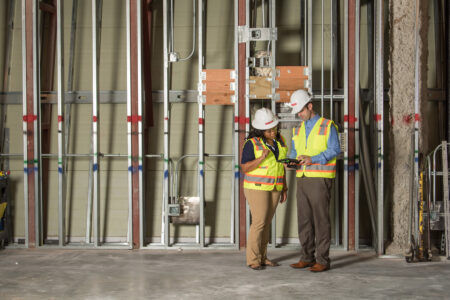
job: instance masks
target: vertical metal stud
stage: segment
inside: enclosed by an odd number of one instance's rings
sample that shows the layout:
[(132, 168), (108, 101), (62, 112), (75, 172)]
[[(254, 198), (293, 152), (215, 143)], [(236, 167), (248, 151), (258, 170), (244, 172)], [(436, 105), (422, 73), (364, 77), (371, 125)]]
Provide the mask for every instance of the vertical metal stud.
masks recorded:
[(355, 145), (355, 159), (354, 163), (355, 169), (354, 168), (355, 176), (355, 219), (354, 224), (355, 232), (354, 236), (355, 246), (355, 250), (358, 251), (359, 249), (359, 189), (360, 186), (359, 181), (359, 156), (360, 152), (359, 131), (359, 127), (360, 117), (359, 112), (360, 90), (360, 0), (355, 0), (355, 68), (355, 100), (354, 104), (355, 120)]
[(164, 131), (164, 170), (163, 199), (163, 214), (161, 238), (161, 242), (167, 247), (169, 244), (169, 221), (168, 212), (169, 190), (170, 183), (169, 180), (169, 158), (170, 154), (169, 141), (169, 72), (168, 49), (167, 22), (168, 24), (167, 15), (168, 14), (167, 7), (167, 0), (163, 0), (163, 45), (164, 75)]
[(307, 16), (308, 24), (308, 32), (307, 37), (308, 43), (307, 41), (308, 47), (308, 72), (309, 82), (308, 91), (312, 96), (313, 92), (312, 88), (313, 78), (312, 66), (313, 62), (312, 49), (313, 37), (312, 33), (313, 29), (313, 9), (312, 0), (308, 0), (308, 18)]
[(239, 149), (240, 151), (239, 142), (239, 91), (240, 87), (239, 82), (239, 45), (238, 41), (239, 11), (239, 0), (234, 0), (234, 26), (235, 24), (234, 33), (234, 70), (235, 74), (234, 78), (235, 86), (235, 91), (234, 95), (235, 99), (234, 106), (234, 143), (233, 147), (234, 153), (234, 164), (233, 162), (234, 170), (234, 200), (232, 204), (231, 224), (231, 243), (233, 243), (239, 248), (239, 180), (240, 176), (239, 157)]
[(375, 118), (377, 121), (377, 128), (378, 132), (377, 137), (377, 147), (378, 151), (377, 162), (377, 205), (378, 211), (377, 215), (378, 231), (378, 240), (377, 251), (380, 256), (384, 253), (384, 156), (384, 126), (383, 122), (384, 118), (384, 105), (383, 101), (384, 95), (384, 84), (383, 80), (384, 76), (384, 69), (383, 65), (384, 61), (384, 0), (377, 0), (376, 5), (376, 45), (375, 49), (376, 51), (376, 114)]
[[(143, 112), (143, 72), (142, 67), (144, 63), (142, 55), (142, 16), (143, 16), (141, 3), (137, 0), (138, 10), (138, 50), (138, 116), (138, 172), (139, 188), (138, 196), (139, 208), (139, 212), (143, 212), (144, 205), (143, 200), (144, 202), (144, 176), (143, 171), (144, 167), (143, 148), (143, 123), (144, 119)], [(139, 232), (143, 232), (142, 214), (139, 213), (140, 217), (139, 222)], [(139, 247), (143, 247), (143, 241), (144, 240), (140, 239)], [(129, 210), (132, 210), (132, 205), (129, 201)], [(132, 245), (132, 241), (129, 241), (130, 245)], [(141, 234), (137, 236), (143, 236)]]
[(25, 247), (28, 248), (29, 246), (29, 214), (28, 191), (28, 152), (27, 121), (26, 117), (27, 115), (27, 49), (27, 35), (26, 26), (27, 22), (26, 11), (26, 0), (22, 0), (22, 100), (23, 108), (22, 113), (24, 118), (23, 123), (23, 146), (24, 168), (24, 205), (25, 233)]
[(202, 91), (200, 87), (202, 86), (201, 80), (202, 78), (202, 73), (204, 65), (203, 42), (203, 0), (198, 0), (198, 88), (198, 123), (199, 132), (198, 149), (199, 156), (198, 175), (198, 183), (200, 202), (200, 212), (199, 237), (200, 247), (205, 247), (205, 229), (204, 206), (205, 201), (204, 192), (205, 177), (204, 160), (205, 159), (204, 152), (204, 125), (205, 121), (204, 114), (204, 108), (202, 102)]
[(321, 111), (320, 115), (323, 116), (324, 112), (324, 0), (321, 0)]
[[(249, 95), (250, 91), (249, 84), (249, 76), (250, 76), (248, 64), (248, 61), (246, 58), (245, 63), (246, 63), (245, 70), (245, 127), (245, 136), (248, 136), (250, 130), (250, 126), (248, 120), (250, 120), (250, 106)], [(251, 218), (249, 206), (246, 201), (246, 240), (248, 239), (248, 235), (250, 226), (250, 222)], [(248, 27), (250, 23), (250, 0), (246, 0), (246, 19), (245, 23)], [(245, 57), (248, 58), (250, 55), (250, 42), (247, 38), (246, 45), (246, 53)]]
[(66, 211), (65, 194), (65, 172), (64, 168), (65, 154), (65, 131), (64, 120), (65, 114), (64, 91), (65, 93), (64, 84), (64, 35), (63, 0), (57, 0), (57, 42), (56, 46), (57, 50), (57, 70), (58, 80), (57, 84), (58, 88), (57, 94), (58, 102), (58, 226), (59, 246), (64, 246), (65, 242), (65, 222), (66, 220), (65, 215)]
[[(413, 196), (414, 194), (414, 199), (418, 199), (419, 193), (419, 128), (419, 124), (420, 108), (419, 99), (421, 91), (420, 82), (421, 73), (420, 70), (420, 63), (419, 40), (419, 28), (420, 22), (419, 18), (420, 14), (419, 7), (419, 1), (417, 0), (415, 2), (415, 68), (415, 90), (414, 107), (415, 111), (414, 134), (414, 168), (415, 186)], [(415, 222), (415, 236), (419, 238), (419, 222)]]
[(99, 227), (99, 221), (100, 217), (99, 210), (99, 203), (100, 199), (99, 186), (100, 181), (99, 172), (99, 88), (98, 71), (97, 26), (97, 0), (92, 0), (92, 91), (93, 95), (92, 114), (92, 121), (93, 161), (93, 210), (93, 214), (94, 246), (99, 247), (99, 236), (100, 232)]
[[(343, 229), (343, 245), (345, 250), (348, 250), (348, 189), (348, 165), (348, 154), (349, 156), (348, 147), (349, 146), (348, 139), (348, 135), (349, 131), (348, 125), (348, 121), (344, 120), (344, 133), (346, 138), (345, 140), (344, 165), (344, 178), (343, 182), (344, 188), (344, 207), (343, 209), (344, 213), (343, 222), (344, 220)], [(349, 109), (348, 104), (348, 86), (349, 78), (348, 63), (349, 57), (348, 42), (349, 38), (348, 33), (349, 28), (348, 11), (348, 0), (344, 0), (344, 13), (345, 17), (344, 34), (344, 116), (348, 116)]]

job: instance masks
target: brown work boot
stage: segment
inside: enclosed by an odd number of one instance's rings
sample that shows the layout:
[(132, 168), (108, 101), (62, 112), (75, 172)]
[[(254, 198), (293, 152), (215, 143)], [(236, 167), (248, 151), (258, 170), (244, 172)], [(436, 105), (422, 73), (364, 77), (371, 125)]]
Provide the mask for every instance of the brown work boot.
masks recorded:
[(290, 267), (298, 269), (309, 267), (312, 267), (315, 263), (314, 261), (310, 262), (301, 261), (301, 259), (298, 263), (290, 264)]
[(317, 263), (315, 264), (311, 267), (308, 269), (312, 272), (321, 272), (326, 271), (330, 269), (329, 265), (324, 265)]

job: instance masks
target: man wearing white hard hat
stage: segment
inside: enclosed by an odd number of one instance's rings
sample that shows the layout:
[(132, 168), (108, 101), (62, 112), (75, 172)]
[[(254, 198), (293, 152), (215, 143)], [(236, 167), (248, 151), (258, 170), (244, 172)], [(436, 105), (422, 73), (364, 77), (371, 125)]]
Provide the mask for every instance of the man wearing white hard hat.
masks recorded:
[(266, 266), (274, 267), (279, 265), (275, 262), (267, 259), (267, 245), (269, 241), (271, 222), (279, 201), (281, 204), (287, 200), (287, 190), (284, 165), (276, 160), (285, 159), (287, 154), (287, 146), (284, 139), (280, 134), (277, 126), (279, 121), (272, 111), (266, 108), (262, 108), (256, 111), (252, 124), (252, 129), (247, 137), (242, 151), (241, 166), (242, 172), (245, 173), (244, 182), (244, 194), (249, 204), (252, 218), (251, 226), (249, 231), (246, 252), (246, 257), (247, 265), (254, 270), (262, 270)]
[(332, 121), (319, 116), (313, 109), (310, 95), (305, 90), (297, 90), (292, 95), (289, 104), (292, 108), (292, 113), (298, 115), (301, 119), (300, 125), (293, 128), (292, 147), (289, 157), (300, 162), (296, 165), (297, 189), (297, 210), (299, 239), (302, 247), (299, 262), (290, 265), (299, 269), (308, 267), (311, 272), (320, 272), (328, 270), (330, 266), (329, 251), (331, 239), (331, 229), (329, 213), (330, 193), (333, 180), (336, 174), (336, 157), (340, 152), (340, 148), (336, 125)]

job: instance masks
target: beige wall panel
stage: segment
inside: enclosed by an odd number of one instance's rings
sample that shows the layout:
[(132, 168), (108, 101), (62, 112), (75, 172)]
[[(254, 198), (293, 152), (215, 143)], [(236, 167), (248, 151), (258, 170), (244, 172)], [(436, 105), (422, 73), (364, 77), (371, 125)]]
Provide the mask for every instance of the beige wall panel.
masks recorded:
[[(9, 178), (10, 190), (10, 197), (12, 201), (14, 221), (14, 237), (24, 237), (25, 233), (25, 218), (24, 196), (23, 191), (24, 187), (23, 185), (24, 171), (23, 156), (18, 157), (11, 157), (9, 161), (10, 169), (11, 174)], [(6, 105), (6, 126), (10, 131), (10, 143), (9, 145), (10, 153), (23, 154), (22, 116), (22, 106), (18, 105)]]
[[(123, 237), (122, 241), (126, 241), (128, 216), (128, 175), (127, 171), (122, 171), (106, 172), (100, 171), (100, 228), (101, 236), (112, 237)], [(72, 206), (72, 210), (66, 216), (68, 224), (66, 228), (70, 228), (72, 238), (77, 238), (85, 236), (88, 182), (88, 176), (86, 172), (76, 172), (72, 176), (76, 185), (73, 188), (71, 178), (69, 177), (68, 191), (71, 191), (67, 201), (67, 207)], [(58, 233), (58, 171), (49, 171), (49, 178), (48, 225), (48, 237), (56, 237)]]
[(6, 30), (7, 26), (6, 25), (8, 18), (8, 8), (7, 1), (1, 1), (0, 4), (0, 18), (5, 21), (3, 21), (0, 25), (0, 39), (1, 43), (0, 52), (0, 91), (3, 91), (4, 72), (3, 72), (5, 64), (4, 65), (4, 60), (6, 49)]
[[(10, 67), (9, 91), (22, 91), (22, 34), (21, 5), (21, 1), (15, 1), (16, 7), (15, 5), (14, 27), (12, 41), (12, 47)], [(6, 45), (4, 39), (0, 39), (1, 46), (0, 48), (5, 49)], [(0, 58), (3, 66), (4, 54)], [(3, 67), (0, 71), (3, 73)], [(4, 26), (5, 22), (1, 25)], [(3, 79), (3, 74), (1, 76)], [(4, 34), (4, 32), (1, 33)]]

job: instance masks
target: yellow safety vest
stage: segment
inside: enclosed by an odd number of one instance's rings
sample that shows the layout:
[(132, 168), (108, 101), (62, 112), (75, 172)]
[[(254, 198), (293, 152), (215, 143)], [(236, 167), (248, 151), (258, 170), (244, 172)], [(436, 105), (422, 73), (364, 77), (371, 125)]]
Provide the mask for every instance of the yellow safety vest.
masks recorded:
[[(249, 172), (245, 173), (243, 188), (258, 190), (271, 191), (276, 187), (277, 192), (283, 190), (284, 165), (282, 163), (278, 163), (273, 152), (269, 149), (269, 153), (263, 161), (259, 164), (257, 168)], [(253, 143), (254, 149), (255, 159), (259, 158), (262, 154), (263, 149), (268, 149), (268, 148), (262, 141), (262, 139), (256, 137), (246, 141)], [(285, 159), (287, 154), (287, 149), (285, 141), (283, 137), (281, 137), (281, 142), (277, 141), (277, 145), (279, 150), (279, 155), (278, 159)]]
[[(300, 126), (293, 128), (293, 135), (292, 140), (293, 140), (298, 159), (300, 155), (314, 156), (319, 154), (327, 149), (327, 145), (330, 134), (331, 126), (335, 126), (337, 128), (333, 121), (320, 117), (312, 129), (308, 137), (308, 141), (306, 144), (306, 134), (304, 122), (301, 122)], [(298, 169), (296, 173), (297, 178), (303, 176), (308, 177), (335, 178), (336, 172), (336, 156), (324, 165), (317, 163), (309, 165), (305, 165)]]

